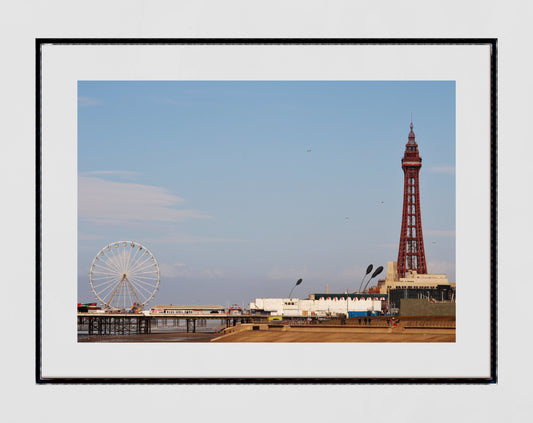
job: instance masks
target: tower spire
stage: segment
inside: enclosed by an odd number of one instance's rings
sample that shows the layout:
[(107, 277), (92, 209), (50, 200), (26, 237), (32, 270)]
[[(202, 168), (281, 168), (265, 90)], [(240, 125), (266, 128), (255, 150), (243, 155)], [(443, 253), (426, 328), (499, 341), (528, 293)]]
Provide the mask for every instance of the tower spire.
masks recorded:
[(410, 127), (410, 131), (408, 137), (409, 143), (412, 144), (416, 144), (414, 131), (413, 130), (413, 124), (411, 120)]

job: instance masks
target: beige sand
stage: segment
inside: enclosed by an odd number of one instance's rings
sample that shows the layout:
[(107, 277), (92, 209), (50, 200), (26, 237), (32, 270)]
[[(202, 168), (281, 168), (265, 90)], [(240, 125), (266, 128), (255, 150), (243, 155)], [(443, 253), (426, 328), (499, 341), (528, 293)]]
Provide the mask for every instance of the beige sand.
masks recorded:
[(412, 329), (396, 328), (392, 329), (380, 328), (368, 328), (358, 329), (348, 328), (322, 327), (310, 328), (306, 330), (291, 328), (282, 328), (284, 329), (273, 328), (269, 330), (250, 330), (244, 326), (233, 332), (214, 339), (210, 342), (455, 342), (455, 329), (444, 329), (428, 328)]

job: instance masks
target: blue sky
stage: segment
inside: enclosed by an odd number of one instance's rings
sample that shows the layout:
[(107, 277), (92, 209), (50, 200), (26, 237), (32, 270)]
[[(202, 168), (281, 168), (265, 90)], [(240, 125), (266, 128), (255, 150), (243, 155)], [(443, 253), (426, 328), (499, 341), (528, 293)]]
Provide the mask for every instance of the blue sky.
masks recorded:
[(374, 82), (342, 81), (79, 81), (78, 86), (78, 301), (93, 301), (89, 285), (89, 267), (96, 253), (108, 243), (126, 239), (145, 245), (155, 256), (161, 267), (161, 289), (151, 304), (245, 304), (256, 297), (286, 297), (298, 278), (305, 279), (292, 294), (304, 298), (312, 292), (324, 292), (327, 283), (330, 291), (357, 290), (368, 264), (384, 265), (397, 259), (402, 209), (403, 174), (401, 164), (412, 114), (417, 143), (423, 160), (420, 176), (422, 224), (429, 273), (447, 273), (450, 281), (455, 282), (455, 83), (451, 81)]

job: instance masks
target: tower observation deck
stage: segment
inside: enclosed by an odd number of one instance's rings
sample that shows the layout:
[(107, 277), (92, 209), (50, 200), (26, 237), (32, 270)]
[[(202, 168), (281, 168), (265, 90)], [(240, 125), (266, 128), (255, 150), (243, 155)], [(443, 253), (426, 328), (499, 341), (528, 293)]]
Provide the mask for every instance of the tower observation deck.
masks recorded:
[(427, 271), (423, 238), (420, 207), (419, 174), (422, 164), (422, 159), (419, 155), (418, 146), (415, 140), (415, 135), (413, 131), (413, 124), (411, 121), (409, 134), (402, 163), (402, 167), (404, 174), (404, 185), (403, 208), (400, 241), (397, 264), (398, 268), (398, 277), (402, 278), (406, 276), (407, 271), (414, 270), (419, 274), (427, 274)]

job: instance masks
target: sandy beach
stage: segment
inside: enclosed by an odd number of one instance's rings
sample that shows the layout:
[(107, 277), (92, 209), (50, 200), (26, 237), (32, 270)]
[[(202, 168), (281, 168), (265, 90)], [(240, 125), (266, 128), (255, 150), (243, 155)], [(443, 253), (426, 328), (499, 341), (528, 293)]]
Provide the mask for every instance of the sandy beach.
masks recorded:
[(455, 342), (455, 328), (437, 328), (433, 327), (407, 329), (403, 327), (387, 328), (370, 328), (338, 326), (309, 326), (305, 327), (297, 326), (278, 326), (261, 325), (259, 330), (254, 330), (258, 325), (243, 324), (227, 329), (222, 334), (208, 333), (197, 333), (175, 332), (127, 335), (78, 335), (78, 342), (214, 342), (254, 342), (265, 343), (340, 342), (418, 342)]
[(455, 333), (394, 333), (390, 334), (376, 333), (341, 333), (335, 332), (331, 333), (325, 332), (310, 333), (288, 332), (284, 333), (278, 332), (267, 332), (261, 333), (248, 331), (238, 334), (225, 336), (217, 339), (213, 339), (212, 342), (289, 342), (293, 343), (312, 342), (316, 343), (325, 342), (357, 342), (361, 343), (374, 342), (410, 342), (414, 343), (427, 342), (455, 342)]

